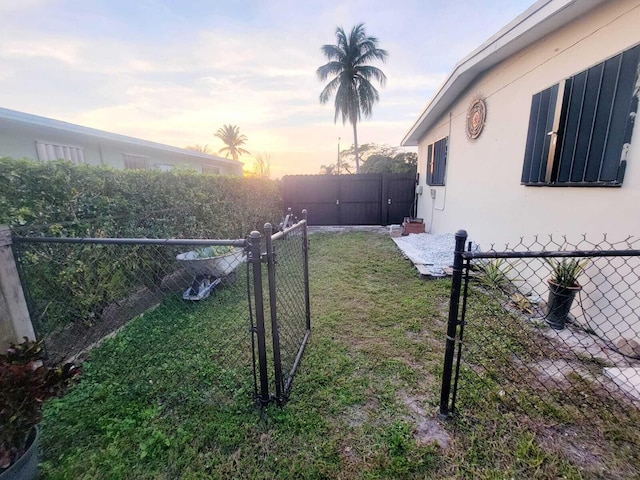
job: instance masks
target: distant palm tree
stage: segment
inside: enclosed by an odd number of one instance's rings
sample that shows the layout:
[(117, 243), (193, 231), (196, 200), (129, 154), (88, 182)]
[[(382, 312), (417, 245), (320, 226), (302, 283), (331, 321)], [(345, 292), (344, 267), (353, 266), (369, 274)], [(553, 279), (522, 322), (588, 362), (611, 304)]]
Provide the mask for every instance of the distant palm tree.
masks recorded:
[(334, 123), (340, 114), (344, 125), (347, 120), (353, 125), (355, 152), (356, 174), (360, 168), (356, 125), (363, 113), (367, 117), (371, 117), (373, 104), (379, 100), (379, 93), (370, 81), (375, 78), (382, 87), (386, 82), (386, 76), (381, 70), (368, 64), (372, 60), (386, 61), (388, 54), (385, 50), (377, 48), (378, 39), (366, 35), (364, 24), (354, 25), (348, 37), (342, 27), (336, 28), (337, 45), (325, 45), (320, 49), (330, 62), (318, 68), (316, 72), (321, 81), (325, 81), (328, 77), (333, 76), (320, 95), (320, 103), (327, 103), (335, 92), (335, 112)]
[(250, 152), (240, 147), (247, 141), (247, 137), (243, 134), (239, 134), (239, 128), (234, 125), (224, 125), (216, 131), (214, 135), (222, 140), (226, 146), (220, 149), (217, 153), (224, 153), (227, 159), (230, 155), (233, 160), (238, 160), (238, 157), (243, 154), (250, 154)]
[(336, 167), (333, 163), (328, 165), (321, 165), (320, 170), (320, 174), (327, 175), (334, 175), (336, 172)]
[(213, 153), (208, 144), (203, 145), (199, 144), (193, 144), (195, 145), (190, 145), (185, 147), (186, 149), (206, 154), (211, 154)]

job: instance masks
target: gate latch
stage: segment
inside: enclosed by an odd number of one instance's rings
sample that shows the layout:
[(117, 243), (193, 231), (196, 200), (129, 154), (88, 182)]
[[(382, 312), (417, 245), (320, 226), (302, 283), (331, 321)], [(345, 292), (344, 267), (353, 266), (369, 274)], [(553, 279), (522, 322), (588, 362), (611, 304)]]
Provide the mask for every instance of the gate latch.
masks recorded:
[(390, 197), (388, 200), (388, 205), (391, 205), (392, 203), (392, 201)]

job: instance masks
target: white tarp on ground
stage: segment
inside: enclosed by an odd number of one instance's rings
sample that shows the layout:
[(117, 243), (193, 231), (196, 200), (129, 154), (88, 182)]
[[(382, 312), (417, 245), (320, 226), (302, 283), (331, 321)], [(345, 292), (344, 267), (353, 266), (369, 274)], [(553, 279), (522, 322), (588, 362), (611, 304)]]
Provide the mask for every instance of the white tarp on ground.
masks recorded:
[(393, 238), (394, 241), (403, 252), (407, 258), (412, 261), (421, 274), (437, 276), (442, 276), (445, 274), (443, 269), (451, 266), (453, 262), (455, 243), (455, 234), (433, 234), (421, 233)]

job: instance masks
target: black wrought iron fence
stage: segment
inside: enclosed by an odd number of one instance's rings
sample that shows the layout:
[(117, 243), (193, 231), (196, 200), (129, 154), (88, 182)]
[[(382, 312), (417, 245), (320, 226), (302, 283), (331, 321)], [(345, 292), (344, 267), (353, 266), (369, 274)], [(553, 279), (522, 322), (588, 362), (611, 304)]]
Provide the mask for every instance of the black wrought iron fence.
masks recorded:
[(465, 407), (471, 398), (478, 395), (531, 412), (551, 414), (561, 421), (570, 422), (576, 419), (591, 421), (597, 418), (640, 419), (640, 399), (638, 395), (640, 366), (640, 240), (630, 237), (620, 242), (611, 242), (605, 237), (596, 241), (585, 237), (573, 242), (565, 237), (535, 237), (530, 241), (522, 240), (516, 245), (506, 245), (503, 250), (480, 251), (471, 244), (465, 245), (467, 233), (461, 230), (456, 236), (456, 248), (440, 406), (440, 413), (445, 416)]
[[(98, 343), (138, 316), (152, 316), (154, 328), (173, 328), (178, 336), (182, 324), (200, 327), (213, 363), (226, 372), (224, 385), (232, 389), (251, 378), (252, 367), (255, 398), (263, 405), (274, 399), (281, 403), (288, 397), (292, 379), (308, 338), (310, 325), (309, 312), (306, 219), (273, 235), (270, 224), (266, 225), (266, 239), (258, 232), (254, 232), (246, 239), (224, 240), (180, 239), (21, 237), (13, 237), (13, 246), (33, 325), (38, 338), (43, 340), (48, 362), (55, 364), (81, 357)], [(265, 323), (265, 311), (271, 321)]]

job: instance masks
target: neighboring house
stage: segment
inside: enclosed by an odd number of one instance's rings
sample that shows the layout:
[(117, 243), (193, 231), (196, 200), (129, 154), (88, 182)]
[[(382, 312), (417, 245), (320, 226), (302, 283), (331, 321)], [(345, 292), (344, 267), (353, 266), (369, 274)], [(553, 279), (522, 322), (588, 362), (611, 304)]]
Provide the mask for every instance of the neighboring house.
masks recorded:
[(155, 169), (166, 171), (178, 166), (191, 168), (203, 173), (242, 176), (242, 162), (149, 141), (90, 128), (65, 122), (7, 109), (0, 107), (0, 155), (18, 159), (27, 158), (44, 161), (63, 159), (79, 164), (106, 165), (121, 169)]
[[(423, 192), (418, 201), (418, 212), (432, 233), (454, 232), (464, 227), (481, 249), (504, 248), (505, 242), (515, 246), (522, 236), (529, 241), (537, 233), (543, 241), (550, 234), (576, 241), (584, 234), (597, 243), (605, 233), (610, 243), (640, 234), (640, 122), (635, 122), (640, 92), (638, 74), (640, 54), (640, 0), (541, 0), (534, 5), (456, 65), (454, 69), (402, 141), (402, 146), (419, 146), (418, 180)], [(640, 283), (633, 263), (617, 262), (599, 271), (599, 292), (590, 281), (585, 287), (581, 309), (597, 318), (597, 332), (615, 342), (633, 337), (640, 342)], [(540, 276), (540, 284), (532, 287), (542, 296), (548, 288)]]

